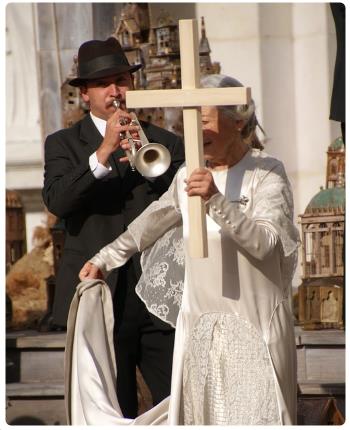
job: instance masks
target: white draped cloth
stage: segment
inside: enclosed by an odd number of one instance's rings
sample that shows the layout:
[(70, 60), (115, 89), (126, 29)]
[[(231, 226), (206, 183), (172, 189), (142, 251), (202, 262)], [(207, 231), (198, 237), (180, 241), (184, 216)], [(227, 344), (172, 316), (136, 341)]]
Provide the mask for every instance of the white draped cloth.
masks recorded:
[[(296, 262), (298, 234), (293, 222), (293, 203), (291, 190), (282, 163), (258, 150), (249, 150), (242, 160), (229, 169), (211, 172), (219, 191), (207, 203), (207, 224), (209, 255), (207, 259), (192, 259), (188, 254), (188, 214), (184, 180), (187, 176), (186, 167), (181, 168), (168, 191), (158, 201), (153, 203), (129, 226), (128, 231), (100, 251), (91, 261), (99, 266), (104, 274), (126, 262), (136, 250), (144, 251), (143, 274), (136, 290), (149, 310), (162, 319), (176, 326), (171, 392), (169, 398), (134, 420), (123, 419), (113, 387), (116, 374), (113, 349), (110, 295), (104, 281), (88, 281), (79, 285), (70, 313), (66, 359), (66, 382), (69, 421), (75, 424), (160, 424), (267, 425), (296, 423), (296, 355), (293, 320), (288, 298)], [(102, 307), (108, 302), (108, 312)]]

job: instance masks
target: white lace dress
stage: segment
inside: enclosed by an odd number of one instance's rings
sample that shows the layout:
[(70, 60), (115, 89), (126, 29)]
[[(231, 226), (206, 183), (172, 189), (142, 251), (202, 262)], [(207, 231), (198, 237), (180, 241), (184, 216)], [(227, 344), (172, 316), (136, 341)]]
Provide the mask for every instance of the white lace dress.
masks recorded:
[[(288, 299), (295, 264), (298, 235), (292, 221), (293, 205), (289, 183), (281, 163), (259, 151), (252, 150), (236, 165), (225, 171), (213, 172), (215, 182), (220, 192), (211, 198), (208, 204), (207, 222), (209, 257), (205, 259), (191, 259), (187, 253), (188, 224), (187, 195), (183, 190), (186, 168), (180, 169), (169, 192), (151, 206), (129, 226), (129, 234), (136, 246), (122, 244), (117, 240), (102, 250), (93, 260), (104, 272), (117, 267), (137, 249), (141, 250), (155, 242), (160, 233), (166, 232), (146, 254), (143, 262), (144, 273), (137, 290), (151, 312), (171, 323), (176, 322), (176, 329), (171, 392), (160, 413), (167, 409), (167, 424), (259, 425), (296, 424), (296, 355), (293, 322)], [(168, 230), (182, 219), (184, 247), (179, 236), (179, 229)], [(179, 274), (185, 262), (184, 281)]]

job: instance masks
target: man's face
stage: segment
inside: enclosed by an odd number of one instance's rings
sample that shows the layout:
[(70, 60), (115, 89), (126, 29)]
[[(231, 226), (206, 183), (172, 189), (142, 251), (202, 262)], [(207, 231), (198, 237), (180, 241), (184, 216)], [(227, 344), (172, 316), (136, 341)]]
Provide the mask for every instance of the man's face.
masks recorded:
[(115, 112), (115, 108), (113, 105), (113, 101), (117, 98), (120, 102), (120, 108), (126, 111), (125, 96), (126, 91), (133, 89), (132, 75), (128, 72), (125, 73), (119, 74), (108, 77), (100, 78), (87, 82), (85, 86), (81, 87), (81, 94), (84, 101), (89, 104), (92, 114), (102, 119), (106, 120)]

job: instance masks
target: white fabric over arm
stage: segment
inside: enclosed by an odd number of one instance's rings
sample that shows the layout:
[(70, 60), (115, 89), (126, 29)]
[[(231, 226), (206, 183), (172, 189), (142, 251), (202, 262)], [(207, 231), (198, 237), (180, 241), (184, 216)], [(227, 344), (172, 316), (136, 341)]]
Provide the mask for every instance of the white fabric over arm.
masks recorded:
[(122, 234), (115, 240), (103, 248), (92, 259), (88, 260), (95, 265), (100, 269), (103, 274), (104, 278), (106, 278), (111, 270), (122, 266), (128, 261), (130, 257), (138, 251), (137, 246), (133, 238), (129, 232), (127, 230)]
[(270, 229), (275, 231), (282, 245), (284, 256), (287, 257), (293, 254), (297, 249), (300, 243), (298, 230), (294, 224), (293, 220), (294, 214), (294, 206), (292, 190), (284, 168), (283, 164), (276, 159), (275, 164), (271, 167), (267, 165), (260, 168), (259, 181), (255, 195), (251, 218), (260, 224), (265, 225)]
[(129, 226), (127, 230), (112, 242), (104, 247), (89, 261), (97, 266), (101, 271), (105, 277), (114, 269), (123, 266), (133, 254), (146, 248), (152, 244), (167, 231), (181, 220), (181, 215), (176, 206), (177, 199), (176, 198), (175, 181), (173, 181), (168, 190), (161, 196), (159, 200), (155, 201), (142, 212)]
[(207, 203), (209, 214), (236, 242), (256, 258), (262, 259), (272, 251), (276, 244), (280, 243), (285, 257), (291, 256), (297, 250), (299, 239), (298, 231), (293, 222), (293, 214), (294, 208), (291, 187), (282, 163), (275, 159), (268, 157), (259, 160), (259, 168), (254, 178), (255, 193), (249, 197), (248, 210), (242, 209), (242, 202), (229, 201), (220, 193), (213, 196)]

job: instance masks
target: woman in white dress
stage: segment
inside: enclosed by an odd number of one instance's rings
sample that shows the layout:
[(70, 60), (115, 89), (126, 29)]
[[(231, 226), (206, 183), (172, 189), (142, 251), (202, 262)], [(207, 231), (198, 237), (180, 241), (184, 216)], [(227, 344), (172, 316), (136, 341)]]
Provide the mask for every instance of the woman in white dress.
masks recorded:
[[(180, 168), (170, 188), (158, 201), (153, 203), (130, 225), (125, 233), (104, 248), (81, 269), (80, 280), (102, 279), (109, 271), (122, 265), (136, 252), (146, 250), (143, 265), (144, 272), (137, 291), (150, 310), (160, 317), (176, 326), (171, 396), (135, 422), (141, 424), (166, 422), (170, 424), (257, 425), (296, 424), (296, 356), (293, 321), (289, 301), (297, 251), (298, 234), (293, 222), (293, 200), (289, 182), (281, 162), (269, 156), (260, 149), (255, 130), (257, 125), (253, 100), (248, 106), (202, 107), (203, 138), (206, 168), (187, 173), (186, 167)], [(187, 196), (202, 196), (207, 208), (208, 259), (191, 259), (187, 251), (188, 225)], [(242, 86), (235, 79), (220, 75), (212, 75), (201, 81), (204, 87)], [(117, 410), (118, 425), (126, 422)], [(80, 424), (85, 420), (76, 419), (72, 424)], [(184, 265), (185, 269), (184, 281), (180, 275)]]

